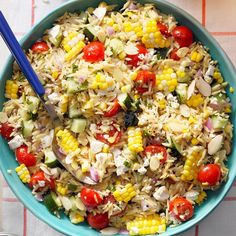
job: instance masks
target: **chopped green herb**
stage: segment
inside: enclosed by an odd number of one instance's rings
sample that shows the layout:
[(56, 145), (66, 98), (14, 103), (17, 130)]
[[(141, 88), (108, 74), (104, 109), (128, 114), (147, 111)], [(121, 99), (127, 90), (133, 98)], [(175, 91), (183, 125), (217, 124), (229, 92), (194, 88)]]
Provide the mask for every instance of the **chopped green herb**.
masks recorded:
[(126, 166), (128, 168), (132, 167), (131, 166), (131, 163), (127, 161), (123, 161), (125, 162), (123, 163), (125, 167)]
[(74, 73), (78, 71), (78, 65), (74, 64), (72, 66), (72, 72)]
[(157, 55), (157, 59), (159, 60), (167, 58), (166, 57), (166, 55), (168, 51), (168, 48), (160, 48), (155, 50), (155, 54)]

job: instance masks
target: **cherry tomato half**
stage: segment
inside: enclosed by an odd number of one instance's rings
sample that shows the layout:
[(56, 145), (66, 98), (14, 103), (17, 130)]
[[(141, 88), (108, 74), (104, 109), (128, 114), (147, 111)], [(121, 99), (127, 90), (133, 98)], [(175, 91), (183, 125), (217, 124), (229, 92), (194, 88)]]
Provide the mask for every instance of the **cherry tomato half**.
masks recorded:
[(14, 129), (8, 122), (4, 123), (1, 123), (0, 126), (0, 133), (4, 139), (5, 138), (6, 140), (10, 140), (11, 139), (11, 135)]
[(40, 53), (45, 52), (49, 50), (49, 47), (46, 42), (42, 41), (38, 41), (40, 42), (36, 42), (32, 45), (31, 50), (35, 53)]
[(221, 176), (221, 170), (219, 165), (217, 164), (208, 164), (204, 166), (200, 169), (200, 170), (198, 174), (198, 180), (199, 182), (209, 184), (207, 185), (212, 186), (216, 185), (219, 181)]
[(94, 41), (85, 46), (83, 50), (84, 53), (83, 58), (85, 61), (93, 63), (94, 62), (98, 62), (104, 60), (105, 54), (105, 49), (104, 45), (100, 42), (98, 41)]
[(107, 227), (109, 223), (109, 221), (108, 214), (106, 213), (102, 214), (98, 214), (94, 215), (91, 213), (89, 213), (87, 217), (88, 224), (93, 228), (98, 229), (96, 230), (100, 230)]
[[(31, 188), (36, 185), (40, 183), (39, 182), (43, 181), (45, 182), (45, 186), (47, 186), (51, 189), (54, 190), (55, 188), (55, 183), (54, 179), (52, 179), (48, 180), (45, 176), (44, 172), (43, 171), (39, 171), (37, 172), (31, 176), (31, 179), (29, 185)], [(42, 187), (44, 187), (43, 185)]]
[(175, 27), (172, 33), (175, 40), (179, 45), (181, 47), (186, 47), (190, 46), (193, 42), (193, 34), (191, 30), (188, 27), (184, 26), (178, 26), (176, 27)]
[(186, 221), (192, 217), (194, 212), (193, 206), (192, 205), (186, 198), (182, 197), (178, 197), (173, 200), (169, 202), (169, 212), (179, 220), (182, 221)]
[(82, 202), (86, 205), (84, 206), (91, 207), (95, 207), (101, 204), (102, 204), (103, 199), (102, 198), (99, 193), (94, 190), (89, 188), (83, 187), (80, 193)]
[(160, 145), (149, 145), (151, 146), (147, 146), (144, 151), (146, 155), (148, 153), (149, 153), (153, 155), (158, 153), (162, 153), (163, 155), (163, 159), (160, 160), (160, 161), (162, 164), (166, 162), (167, 158), (167, 151), (165, 147)]
[[(111, 146), (112, 145), (116, 144), (117, 143), (118, 143), (121, 138), (122, 134), (120, 130), (119, 132), (116, 127), (114, 125), (110, 125), (110, 130), (106, 133), (98, 133), (96, 134), (96, 138), (100, 141), (105, 143)], [(114, 136), (115, 138), (115, 139), (111, 141), (111, 140)], [(98, 127), (102, 125), (101, 124), (99, 125), (98, 126)]]
[(120, 104), (119, 104), (117, 99), (115, 99), (113, 106), (108, 110), (110, 111), (105, 112), (104, 115), (106, 117), (111, 117), (117, 114), (119, 111), (121, 107)]
[(171, 35), (168, 31), (168, 29), (167, 25), (163, 24), (165, 23), (158, 22), (157, 25), (157, 26), (159, 29), (162, 35), (166, 37), (167, 38)]
[(140, 45), (135, 46), (137, 47), (137, 49), (138, 53), (133, 55), (128, 55), (126, 56), (126, 60), (128, 65), (133, 65), (131, 66), (137, 67), (139, 63), (140, 62), (142, 61), (144, 56), (147, 54), (147, 50), (144, 46)]
[(173, 49), (170, 54), (170, 58), (176, 61), (179, 61), (180, 59), (180, 58), (177, 54), (178, 49)]
[(23, 145), (19, 147), (16, 150), (16, 155), (17, 161), (21, 164), (25, 164), (25, 166), (30, 167), (30, 166), (34, 166), (36, 163), (36, 156), (33, 154), (28, 152), (28, 147), (25, 145)]
[(154, 87), (156, 82), (156, 78), (155, 74), (151, 72), (146, 70), (141, 70), (143, 71), (139, 71), (135, 80), (135, 87), (138, 93), (143, 93), (148, 91), (149, 86)]

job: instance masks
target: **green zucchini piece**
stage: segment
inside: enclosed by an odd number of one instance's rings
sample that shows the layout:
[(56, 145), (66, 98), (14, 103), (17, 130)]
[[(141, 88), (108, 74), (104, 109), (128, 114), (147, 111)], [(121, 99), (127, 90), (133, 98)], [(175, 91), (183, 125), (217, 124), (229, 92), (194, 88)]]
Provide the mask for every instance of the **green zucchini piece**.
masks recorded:
[(57, 196), (54, 192), (51, 192), (45, 196), (44, 201), (43, 201), (47, 209), (53, 214), (57, 214), (58, 211), (61, 205), (60, 201)]
[(181, 102), (182, 104), (186, 102), (187, 98), (187, 93), (188, 85), (185, 83), (179, 83), (177, 86), (175, 91), (176, 91), (180, 104)]
[(120, 105), (124, 110), (128, 110), (130, 109), (132, 105), (132, 101), (131, 97), (127, 94), (125, 93), (121, 93), (123, 94), (119, 94), (117, 98)]
[(77, 118), (82, 115), (82, 113), (78, 107), (76, 103), (72, 104), (69, 106), (69, 118)]
[(87, 123), (86, 119), (80, 118), (75, 118), (77, 119), (73, 119), (72, 122), (71, 127), (71, 131), (73, 131), (75, 133), (80, 133), (84, 132), (84, 131), (86, 127)]
[(53, 168), (57, 167), (59, 164), (59, 160), (58, 162), (57, 158), (54, 153), (51, 149), (46, 149), (44, 152), (45, 156), (45, 160), (44, 162), (48, 167)]
[(85, 36), (86, 37), (87, 37), (89, 41), (92, 41), (96, 39), (96, 32), (95, 28), (91, 26), (87, 26), (86, 29), (85, 27), (83, 32)]
[(27, 120), (29, 121), (23, 120), (22, 123), (22, 133), (25, 139), (26, 138), (27, 138), (31, 136), (32, 135), (33, 127), (34, 129), (34, 124), (32, 120)]
[(227, 124), (228, 123), (228, 119), (226, 118), (224, 118), (218, 115), (215, 115), (211, 117), (213, 129), (218, 130), (223, 130)]
[(120, 40), (116, 38), (113, 39), (112, 38), (109, 44), (110, 47), (112, 51), (114, 56), (116, 56), (122, 52), (124, 51), (124, 45), (121, 40)]

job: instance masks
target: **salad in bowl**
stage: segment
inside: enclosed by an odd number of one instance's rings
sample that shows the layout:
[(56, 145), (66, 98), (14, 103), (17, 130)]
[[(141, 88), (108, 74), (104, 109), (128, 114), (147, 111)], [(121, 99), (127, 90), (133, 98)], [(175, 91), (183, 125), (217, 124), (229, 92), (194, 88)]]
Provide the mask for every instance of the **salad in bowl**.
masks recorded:
[[(226, 94), (227, 83), (224, 79), (218, 66), (218, 62), (212, 59), (208, 48), (195, 39), (193, 31), (184, 25), (179, 25), (173, 16), (162, 13), (152, 4), (143, 5), (129, 0), (120, 11), (114, 10), (114, 6), (101, 3), (95, 8), (89, 8), (84, 12), (66, 13), (57, 19), (53, 27), (47, 30), (41, 39), (34, 43), (27, 52), (27, 56), (45, 89), (47, 97), (54, 106), (65, 128), (56, 132), (56, 140), (62, 153), (66, 156), (64, 161), (76, 171), (76, 178), (69, 173), (58, 161), (52, 149), (54, 131), (50, 118), (16, 63), (12, 78), (6, 81), (5, 95), (7, 99), (0, 114), (0, 132), (14, 152), (19, 165), (15, 170), (22, 182), (28, 185), (37, 200), (43, 202), (50, 212), (59, 218), (62, 210), (74, 225), (86, 221), (93, 228), (105, 233), (115, 234), (120, 232), (136, 235), (163, 233), (167, 227), (172, 227), (193, 218), (195, 208), (207, 198), (208, 192), (213, 191), (226, 181), (228, 173), (226, 162), (231, 149), (233, 127), (230, 120), (231, 104)], [(83, 176), (83, 182), (78, 181)]]

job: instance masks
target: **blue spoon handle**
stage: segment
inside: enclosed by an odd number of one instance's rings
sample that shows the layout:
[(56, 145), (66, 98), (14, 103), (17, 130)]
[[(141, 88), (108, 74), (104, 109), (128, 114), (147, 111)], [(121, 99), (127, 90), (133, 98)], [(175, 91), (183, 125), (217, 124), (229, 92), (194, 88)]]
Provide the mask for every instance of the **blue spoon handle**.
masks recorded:
[(9, 49), (12, 53), (22, 71), (29, 82), (33, 88), (36, 94), (41, 97), (45, 94), (45, 90), (38, 78), (38, 77), (32, 67), (22, 49), (7, 22), (4, 16), (0, 10), (0, 33), (5, 42)]

